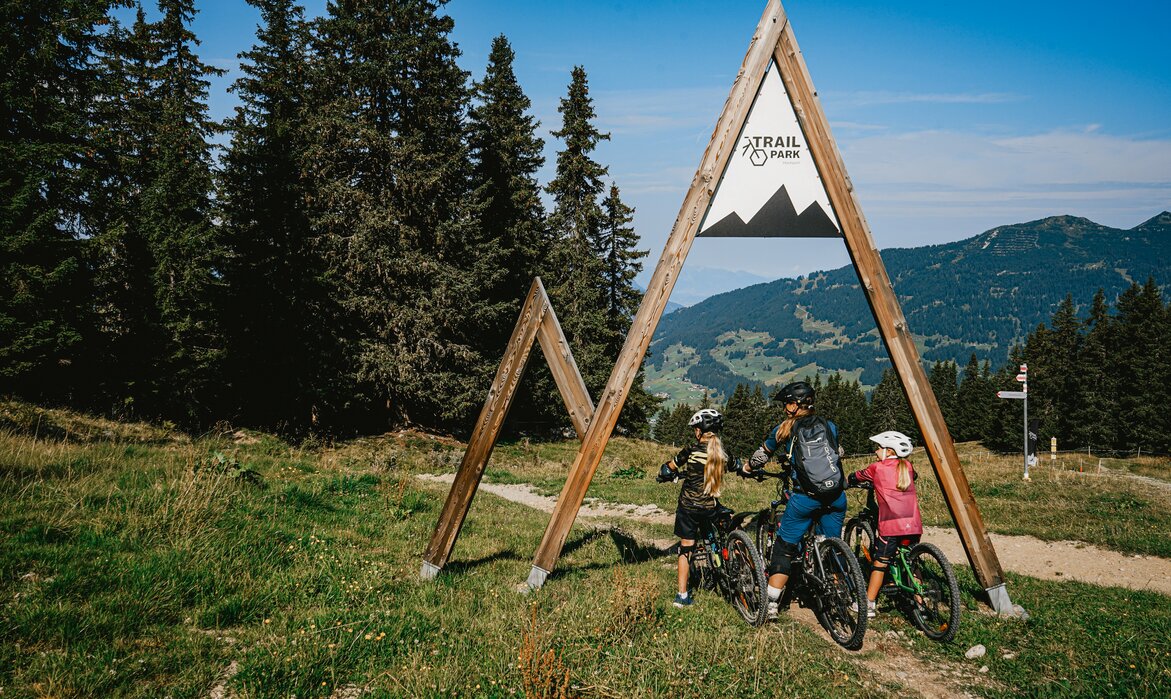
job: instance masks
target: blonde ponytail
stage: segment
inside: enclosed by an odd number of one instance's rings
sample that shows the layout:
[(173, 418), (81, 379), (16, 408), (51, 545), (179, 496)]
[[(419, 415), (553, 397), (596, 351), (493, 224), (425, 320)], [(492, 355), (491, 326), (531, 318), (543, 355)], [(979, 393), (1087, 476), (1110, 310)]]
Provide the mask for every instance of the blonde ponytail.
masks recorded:
[(793, 426), (797, 420), (805, 417), (814, 413), (812, 408), (801, 406), (794, 415), (786, 417), (778, 427), (774, 438), (779, 446), (789, 438), (791, 434)]
[(905, 459), (899, 459), (897, 467), (897, 478), (896, 487), (900, 492), (904, 492), (910, 487), (913, 482), (911, 463)]
[(704, 494), (719, 498), (722, 482), (722, 477), (728, 460), (728, 456), (723, 447), (722, 442), (718, 434), (711, 432), (702, 434), (701, 440), (706, 444), (707, 457), (704, 472)]

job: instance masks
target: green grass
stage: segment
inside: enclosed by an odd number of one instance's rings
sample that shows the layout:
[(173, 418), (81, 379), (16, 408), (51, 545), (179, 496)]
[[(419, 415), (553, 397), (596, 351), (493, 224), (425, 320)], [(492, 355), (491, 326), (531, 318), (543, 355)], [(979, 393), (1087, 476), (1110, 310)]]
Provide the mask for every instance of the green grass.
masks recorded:
[[(77, 442), (60, 425), (78, 417), (44, 414), (39, 422), (58, 425), (49, 441), (10, 421), (0, 443), (0, 697), (205, 697), (221, 683), (241, 697), (329, 696), (349, 685), (370, 689), (368, 696), (538, 696), (543, 682), (577, 696), (761, 696), (783, 687), (794, 696), (898, 696), (864, 666), (884, 659), (872, 649), (857, 657), (837, 652), (807, 628), (788, 618), (759, 631), (745, 627), (728, 604), (704, 592), (690, 611), (671, 608), (675, 560), (629, 542), (669, 536), (669, 528), (622, 522), (622, 530), (580, 523), (572, 530), (554, 575), (543, 589), (527, 597), (513, 591), (528, 573), (549, 515), (484, 494), (477, 495), (450, 562), (436, 582), (418, 581), (419, 563), (448, 489), (413, 479), (413, 474), (454, 472), (462, 455), (461, 444), (424, 435), (400, 434), (324, 447), (293, 446), (267, 435), (236, 434), (190, 439), (148, 426), (107, 424)], [(1095, 696), (1168, 694), (1166, 597), (1066, 583), (1048, 583), (1013, 576), (1010, 591), (1034, 616), (1026, 624), (968, 612), (957, 643), (941, 648), (918, 638), (911, 651), (924, 658), (961, 662), (964, 649), (978, 641), (989, 647), (987, 684), (973, 690), (991, 696), (1010, 693)], [(652, 503), (673, 511), (678, 486), (655, 484), (653, 474), (672, 449), (634, 440), (612, 440), (587, 495), (617, 502)], [(499, 444), (489, 468), (489, 480), (536, 483), (543, 492), (558, 493), (578, 444)], [(730, 479), (724, 500), (740, 510), (759, 507), (772, 495), (769, 487)], [(997, 531), (1003, 524), (992, 516), (1022, 493), (1007, 489), (980, 502)], [(1113, 519), (1145, 521), (1152, 511), (1130, 508), (1130, 500), (1113, 502)], [(202, 467), (217, 453), (260, 477), (243, 478), (238, 469)], [(1021, 519), (1009, 525), (1039, 536), (1054, 526)], [(884, 614), (879, 629), (907, 629), (903, 620)], [(974, 482), (999, 465), (973, 463)], [(1071, 491), (1088, 512), (1093, 494)], [(967, 595), (976, 587), (964, 568)]]

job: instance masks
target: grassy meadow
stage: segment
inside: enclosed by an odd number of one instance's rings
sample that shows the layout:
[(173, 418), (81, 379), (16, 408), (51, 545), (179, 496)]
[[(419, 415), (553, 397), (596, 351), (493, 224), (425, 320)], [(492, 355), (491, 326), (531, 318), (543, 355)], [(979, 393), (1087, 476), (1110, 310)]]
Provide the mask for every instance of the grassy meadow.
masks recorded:
[[(926, 641), (896, 614), (879, 615), (862, 653), (844, 653), (790, 617), (756, 631), (745, 626), (729, 606), (707, 593), (688, 611), (673, 609), (674, 559), (646, 543), (670, 537), (670, 527), (621, 521), (576, 523), (555, 572), (541, 591), (518, 595), (549, 515), (493, 496), (478, 494), (448, 566), (434, 583), (417, 580), (422, 554), (446, 494), (446, 486), (416, 480), (415, 474), (454, 472), (463, 446), (449, 439), (406, 432), (336, 444), (289, 444), (270, 435), (226, 429), (195, 438), (151, 425), (117, 423), (15, 403), (0, 403), (0, 697), (569, 697), (904, 696), (907, 690), (877, 667), (911, 657), (947, 676), (963, 672), (971, 692), (983, 696), (1150, 696), (1171, 694), (1171, 604), (1157, 594), (1009, 576), (1011, 596), (1033, 614), (1028, 622), (996, 618), (977, 603), (978, 585), (961, 566), (967, 612), (957, 641), (944, 647)], [(1135, 479), (1086, 477), (1037, 468), (1031, 485), (1019, 482), (1019, 462), (964, 445), (961, 455), (985, 517), (996, 532), (1085, 541), (1128, 552), (1166, 556), (1171, 524), (1167, 492)], [(588, 496), (622, 503), (649, 503), (673, 510), (678, 487), (655, 484), (653, 474), (672, 449), (635, 440), (612, 440)], [(577, 444), (514, 442), (495, 449), (487, 480), (533, 484), (547, 495), (558, 492)], [(770, 485), (732, 480), (723, 499), (738, 510), (759, 507), (771, 496)], [(945, 525), (948, 516), (931, 477), (919, 481), (926, 520)], [(1152, 460), (1124, 468), (1149, 478), (1167, 477), (1168, 464)], [(965, 661), (963, 652), (979, 642), (989, 649), (984, 659)]]

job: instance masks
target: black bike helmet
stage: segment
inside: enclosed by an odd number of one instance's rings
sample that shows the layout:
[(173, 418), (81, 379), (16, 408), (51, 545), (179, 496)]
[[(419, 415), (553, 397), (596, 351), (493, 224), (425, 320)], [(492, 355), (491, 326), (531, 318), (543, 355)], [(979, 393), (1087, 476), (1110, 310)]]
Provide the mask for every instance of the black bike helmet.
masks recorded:
[(698, 427), (703, 433), (719, 431), (722, 427), (723, 421), (722, 415), (714, 409), (710, 408), (704, 408), (693, 414), (688, 423), (690, 427)]
[(813, 406), (815, 399), (815, 390), (806, 381), (797, 381), (789, 384), (785, 386), (775, 395), (775, 402), (782, 404), (795, 403), (802, 407), (808, 408)]

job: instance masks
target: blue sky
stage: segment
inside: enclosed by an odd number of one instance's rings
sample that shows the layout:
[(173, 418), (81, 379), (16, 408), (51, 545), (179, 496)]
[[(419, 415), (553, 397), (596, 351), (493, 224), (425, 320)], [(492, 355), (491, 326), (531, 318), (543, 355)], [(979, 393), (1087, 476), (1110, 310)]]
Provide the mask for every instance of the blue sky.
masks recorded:
[[(996, 226), (1061, 214), (1079, 215), (1107, 225), (1128, 229), (1171, 207), (1171, 45), (1164, 36), (1171, 23), (1171, 1), (988, 1), (980, 3), (793, 0), (783, 3), (879, 248), (936, 244), (970, 237)], [(600, 127), (613, 135), (596, 153), (636, 213), (635, 224), (650, 255), (644, 281), (660, 253), (766, 3), (762, 1), (622, 0), (567, 2), (524, 0), (453, 0), (444, 9), (454, 20), (462, 67), (480, 78), (493, 37), (504, 33), (517, 53), (516, 71), (547, 141), (547, 182), (559, 143), (547, 133), (561, 126), (556, 110), (575, 64), (586, 68)], [(728, 278), (728, 288), (848, 264), (845, 248), (840, 241), (697, 239), (679, 283), (681, 292), (696, 276)], [(251, 46), (259, 15), (242, 0), (197, 0), (196, 30), (204, 59), (231, 72), (213, 86), (212, 115), (223, 119), (234, 106), (225, 86), (239, 74), (236, 54)], [(307, 0), (308, 15), (323, 13), (325, 0)]]

